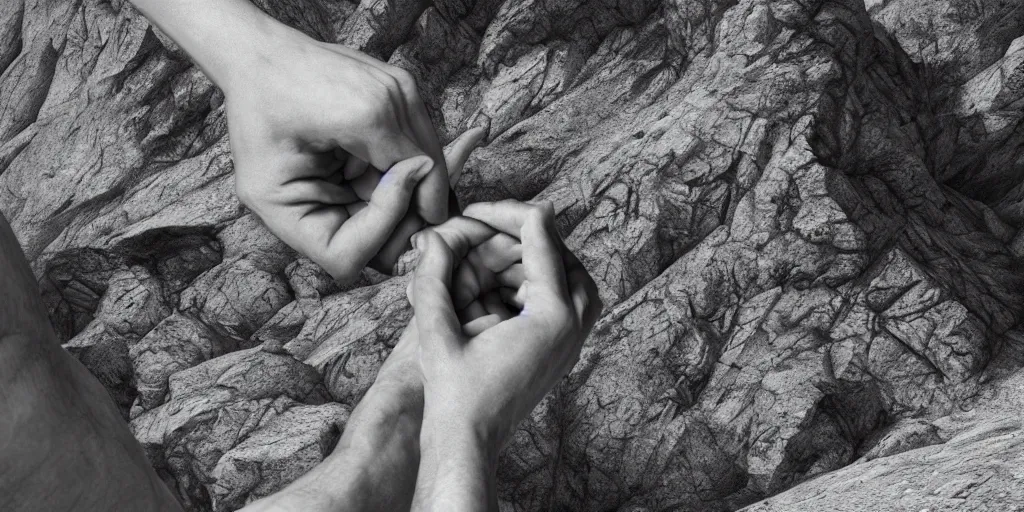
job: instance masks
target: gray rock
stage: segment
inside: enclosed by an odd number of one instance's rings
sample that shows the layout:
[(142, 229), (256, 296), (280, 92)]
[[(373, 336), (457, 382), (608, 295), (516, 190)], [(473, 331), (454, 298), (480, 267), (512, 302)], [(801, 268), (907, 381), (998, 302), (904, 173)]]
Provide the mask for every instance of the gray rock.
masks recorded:
[(216, 482), (210, 486), (214, 510), (236, 510), (248, 502), (270, 495), (313, 468), (332, 450), (348, 418), (349, 409), (337, 403), (328, 403), (321, 405), (297, 405), (276, 416), (271, 416), (265, 425), (261, 425), (247, 438), (222, 456), (213, 471), (212, 476)]
[[(398, 1), (260, 1), (260, 8), (321, 40), (348, 43), (413, 72), (444, 143), (471, 126), (488, 128), (487, 142), (472, 155), (456, 190), (462, 203), (510, 198), (552, 200), (559, 230), (596, 279), (607, 308), (576, 369), (519, 429), (500, 462), (500, 498), (506, 510), (731, 510), (774, 496), (753, 509), (940, 507), (956, 503), (1002, 511), (1019, 501), (1010, 466), (1021, 463), (1017, 427), (996, 420), (1019, 411), (1020, 323), (1024, 318), (1024, 134), (1021, 71), (1024, 10), (1018, 1), (666, 0)], [(14, 2), (0, 5), (0, 209), (24, 244), (58, 333), (119, 401), (152, 461), (191, 510), (234, 508), (285, 485), (328, 453), (349, 409), (363, 395), (411, 314), (403, 294), (414, 255), (404, 257), (395, 278), (369, 272), (345, 288), (275, 239), (235, 198), (222, 95), (179, 50), (124, 2)]]
[(1024, 495), (1020, 483), (1024, 476), (1024, 435), (1018, 422), (1003, 420), (981, 425), (942, 444), (918, 449), (845, 468), (746, 508), (744, 512), (761, 512), (799, 510), (872, 510), (883, 511), (960, 509), (973, 510), (1020, 510)]

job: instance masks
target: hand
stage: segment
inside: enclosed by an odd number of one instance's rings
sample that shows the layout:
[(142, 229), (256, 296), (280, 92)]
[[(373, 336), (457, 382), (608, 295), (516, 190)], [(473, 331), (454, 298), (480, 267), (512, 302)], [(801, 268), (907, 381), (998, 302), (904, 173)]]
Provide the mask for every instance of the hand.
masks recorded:
[[(423, 415), (423, 383), (419, 360), (419, 338), (414, 317), (378, 372), (374, 382), (350, 416), (341, 438), (332, 453), (319, 465), (280, 491), (248, 505), (244, 512), (273, 512), (352, 510), (408, 510), (413, 494), (420, 457), (420, 431)], [(462, 298), (468, 324), (462, 327), (468, 335), (479, 334), (486, 322), (474, 322), (474, 312), (489, 312), (475, 297), (501, 288), (506, 297), (522, 284), (519, 249), (505, 250), (511, 245), (516, 246), (518, 241), (478, 221), (458, 216), (434, 229), (449, 243), (473, 246), (462, 265), (458, 283), (462, 289), (487, 290)], [(452, 184), (456, 182), (469, 151), (476, 142), (475, 136), (468, 132), (445, 149)], [(507, 283), (504, 288), (494, 283)]]
[[(224, 86), (238, 197), (281, 239), (343, 281), (353, 279), (367, 264), (388, 273), (397, 259), (408, 247), (408, 238), (426, 223), (437, 224), (447, 219), (449, 184), (445, 158), (411, 74), (343, 46), (318, 42), (294, 30), (267, 51), (262, 65), (245, 71), (246, 79), (233, 76)], [(458, 148), (466, 153), (454, 155), (460, 169), (468, 152), (483, 137), (483, 130), (473, 130)]]
[(516, 292), (523, 309), (505, 320), (499, 312), (476, 318), (475, 332), (465, 332), (453, 295), (449, 290), (461, 258), (469, 250), (475, 236), (449, 237), (449, 244), (437, 231), (443, 231), (446, 225), (420, 233), (413, 241), (421, 253), (411, 290), (420, 345), (420, 359), (425, 391), (425, 409), (421, 441), (422, 459), (414, 507), (453, 510), (495, 508), (494, 478), (497, 451), (514, 428), (576, 363), (585, 338), (595, 323), (602, 306), (593, 280), (575, 257), (567, 250), (555, 231), (552, 205), (534, 206), (513, 201), (470, 205), (464, 214), (521, 241), (523, 283)]
[[(451, 219), (442, 225), (428, 229), (441, 237), (447, 246), (458, 248), (459, 260), (453, 273), (452, 303), (464, 333), (469, 336), (475, 336), (486, 328), (517, 315), (523, 306), (522, 299), (518, 294), (525, 279), (524, 269), (522, 263), (522, 246), (519, 239), (499, 231), (480, 221), (468, 217), (460, 216)], [(413, 288), (414, 280), (410, 280), (407, 290), (410, 303), (414, 304)], [(421, 233), (413, 236), (413, 240), (423, 237)]]

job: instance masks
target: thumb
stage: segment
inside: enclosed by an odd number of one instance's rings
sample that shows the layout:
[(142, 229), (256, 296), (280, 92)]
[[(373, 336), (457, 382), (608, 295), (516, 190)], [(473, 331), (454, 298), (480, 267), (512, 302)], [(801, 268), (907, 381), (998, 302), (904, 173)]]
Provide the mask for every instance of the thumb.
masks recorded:
[(461, 340), (461, 327), (451, 299), (449, 288), (451, 284), (454, 264), (454, 258), (451, 250), (439, 235), (430, 230), (425, 230), (416, 237), (414, 243), (421, 255), (414, 274), (412, 295), (417, 327), (423, 348), (434, 349), (455, 347)]
[(466, 162), (471, 153), (483, 139), (486, 133), (484, 129), (480, 127), (475, 127), (466, 131), (444, 148), (444, 155), (446, 162), (449, 175), (449, 180), (450, 184), (453, 188), (460, 178)]

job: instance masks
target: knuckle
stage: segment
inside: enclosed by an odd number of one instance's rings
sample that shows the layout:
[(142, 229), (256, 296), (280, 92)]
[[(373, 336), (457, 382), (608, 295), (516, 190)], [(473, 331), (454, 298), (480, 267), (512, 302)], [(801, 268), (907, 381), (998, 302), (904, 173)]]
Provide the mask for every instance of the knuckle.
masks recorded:
[[(377, 83), (368, 84), (363, 90), (365, 97), (364, 102), (356, 102), (356, 106), (361, 106), (365, 118), (378, 122), (389, 119), (393, 113), (391, 94), (386, 83), (377, 82)], [(347, 118), (351, 116), (351, 112), (347, 112), (343, 113), (339, 112), (338, 115)]]

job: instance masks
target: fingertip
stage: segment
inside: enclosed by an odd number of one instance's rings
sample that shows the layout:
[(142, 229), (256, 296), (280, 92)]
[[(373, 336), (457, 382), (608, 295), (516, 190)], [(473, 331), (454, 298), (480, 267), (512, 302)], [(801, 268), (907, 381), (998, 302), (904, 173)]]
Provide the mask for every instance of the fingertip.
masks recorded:
[(464, 135), (473, 137), (477, 141), (482, 140), (486, 135), (487, 130), (482, 126), (474, 126), (465, 131)]
[(437, 279), (447, 286), (450, 286), (451, 280), (453, 256), (451, 250), (440, 235), (432, 230), (424, 230), (417, 233), (415, 246), (420, 252), (420, 258), (416, 271), (417, 276), (429, 276)]
[(416, 193), (416, 211), (428, 224), (437, 225), (449, 219), (449, 211), (448, 204), (451, 192), (447, 171), (442, 160), (440, 164), (436, 162), (427, 171), (420, 183)]
[(463, 325), (463, 331), (466, 336), (472, 337), (477, 336), (488, 329), (497, 325), (503, 321), (498, 314), (490, 314), (475, 319)]
[(473, 203), (466, 206), (463, 210), (463, 216), (464, 216), (476, 219), (479, 215), (478, 211), (482, 203)]
[(422, 180), (433, 168), (435, 164), (434, 160), (426, 155), (418, 155), (395, 163), (384, 176), (395, 172), (399, 177), (407, 180), (418, 181)]
[(480, 127), (473, 127), (463, 133), (453, 141), (445, 148), (444, 152), (450, 184), (453, 185), (458, 182), (469, 156), (484, 138), (486, 132)]

